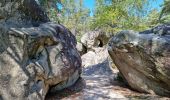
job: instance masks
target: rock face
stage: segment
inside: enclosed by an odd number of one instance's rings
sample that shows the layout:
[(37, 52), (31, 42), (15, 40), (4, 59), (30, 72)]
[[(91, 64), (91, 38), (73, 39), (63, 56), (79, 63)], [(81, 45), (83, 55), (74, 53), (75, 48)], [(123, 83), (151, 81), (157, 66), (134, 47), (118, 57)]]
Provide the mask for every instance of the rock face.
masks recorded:
[(109, 59), (109, 55), (106, 48), (95, 48), (95, 51), (89, 51), (85, 54), (81, 56), (81, 58), (83, 62), (82, 61), (82, 66), (86, 67), (89, 66), (100, 64), (104, 62), (110, 62), (108, 61)]
[(139, 33), (141, 34), (145, 34), (152, 33), (162, 35), (166, 35), (164, 34), (168, 35), (169, 34), (170, 36), (170, 24), (162, 24), (164, 25), (159, 25), (149, 30), (147, 30)]
[(87, 48), (81, 43), (77, 42), (77, 43), (76, 47), (80, 55), (82, 55), (86, 53), (87, 53)]
[(107, 49), (107, 44), (109, 40), (109, 35), (107, 35), (104, 31), (103, 33), (100, 29), (99, 31), (92, 31), (84, 34), (81, 39), (81, 42), (78, 46), (77, 44), (77, 48), (80, 54), (82, 55), (81, 58), (83, 62), (82, 63), (83, 68), (86, 69), (86, 67), (93, 66), (101, 66), (101, 68), (105, 69), (105, 67), (109, 68), (110, 66), (110, 68), (114, 67), (114, 65), (110, 57), (109, 56)]
[(93, 50), (94, 46), (95, 48), (98, 47), (102, 47), (108, 43), (109, 37), (110, 36), (105, 35), (107, 34), (101, 31), (92, 31), (87, 33), (86, 33), (82, 36), (81, 41), (82, 44), (86, 47), (87, 51), (92, 50)]
[[(31, 100), (35, 100), (44, 99), (48, 91), (55, 92), (56, 90), (60, 90), (69, 86), (75, 83), (75, 81), (79, 78), (81, 71), (81, 59), (76, 48), (76, 40), (75, 38), (68, 29), (61, 25), (55, 24), (51, 22), (47, 22), (50, 20), (48, 18), (36, 3), (34, 0), (17, 0), (11, 1), (1, 0), (0, 3), (1, 6), (0, 11), (0, 99), (5, 100), (24, 100), (26, 99)], [(31, 13), (26, 12), (30, 11)]]
[(166, 34), (163, 35), (150, 33), (144, 34), (132, 31), (122, 31), (115, 36), (109, 41), (108, 46), (109, 44), (108, 50), (111, 57), (115, 64), (118, 68), (121, 73), (131, 87), (141, 92), (145, 92), (155, 94), (166, 96), (170, 96), (170, 35)]

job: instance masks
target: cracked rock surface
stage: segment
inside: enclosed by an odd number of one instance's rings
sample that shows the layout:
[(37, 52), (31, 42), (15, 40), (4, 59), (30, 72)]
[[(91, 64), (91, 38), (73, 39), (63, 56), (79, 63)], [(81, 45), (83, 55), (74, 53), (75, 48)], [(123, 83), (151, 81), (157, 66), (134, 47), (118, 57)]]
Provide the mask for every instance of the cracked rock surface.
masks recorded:
[(76, 39), (68, 29), (61, 25), (50, 22), (46, 15), (36, 3), (34, 0), (0, 0), (0, 100), (41, 100), (45, 98), (47, 92), (54, 92), (62, 89), (72, 85), (79, 78), (81, 71), (81, 59), (79, 54), (76, 48)]
[(165, 96), (170, 96), (170, 37), (169, 33), (160, 35), (161, 34), (147, 33), (140, 33), (132, 31), (122, 31), (115, 36), (110, 40), (108, 46), (109, 44), (108, 50), (111, 57), (115, 64), (118, 68), (121, 73), (128, 83), (132, 88), (141, 92), (143, 92)]

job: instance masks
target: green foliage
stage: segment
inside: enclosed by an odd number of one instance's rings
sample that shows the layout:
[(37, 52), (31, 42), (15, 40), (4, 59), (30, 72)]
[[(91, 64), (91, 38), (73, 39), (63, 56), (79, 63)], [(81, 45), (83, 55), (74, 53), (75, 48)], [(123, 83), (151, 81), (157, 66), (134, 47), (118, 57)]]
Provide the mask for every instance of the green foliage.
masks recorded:
[(61, 2), (63, 6), (63, 7), (60, 13), (60, 16), (58, 16), (59, 18), (59, 22), (64, 25), (71, 30), (74, 35), (76, 35), (80, 36), (86, 32), (89, 31), (90, 15), (90, 10), (84, 7), (83, 4), (83, 0), (61, 0)]
[[(149, 12), (148, 11), (149, 6), (151, 2), (149, 1), (151, 0), (96, 0), (95, 8), (93, 12), (94, 16), (90, 16), (90, 10), (84, 7), (84, 2), (86, 1), (80, 0), (39, 0), (41, 4), (41, 5), (45, 6), (47, 12), (51, 20), (62, 24), (71, 30), (73, 34), (77, 36), (79, 40), (82, 35), (83, 34), (91, 30), (101, 30), (107, 33), (115, 33), (121, 30), (129, 30), (142, 31), (146, 29), (151, 28), (159, 24), (169, 22), (170, 18), (170, 0), (165, 0), (163, 5), (162, 6), (162, 10), (161, 12), (155, 9), (154, 9)], [(57, 7), (56, 8), (56, 3), (58, 3), (62, 5), (62, 10)]]
[(164, 0), (164, 4), (161, 6), (163, 6), (159, 17), (159, 20), (161, 20), (161, 18), (170, 14), (170, 0)]
[(147, 23), (148, 27), (152, 28), (158, 25), (159, 24), (160, 24), (158, 19), (160, 15), (160, 12), (158, 10), (154, 9), (151, 11), (150, 12), (147, 17)]
[[(51, 21), (52, 21), (62, 24), (72, 31), (72, 32), (74, 35), (78, 35), (81, 36), (81, 34), (86, 33), (84, 32), (89, 31), (89, 24), (91, 19), (89, 15), (90, 15), (90, 10), (84, 7), (83, 4), (83, 0), (39, 0), (42, 6), (45, 6), (42, 8), (47, 8), (45, 9), (48, 14), (49, 18), (50, 16)], [(58, 3), (62, 5), (62, 9), (59, 9), (59, 7), (56, 7), (56, 3)]]
[(164, 4), (162, 5), (162, 9), (159, 16), (159, 22), (162, 23), (169, 23), (170, 21), (170, 0), (164, 0)]
[(58, 22), (59, 20), (57, 16), (58, 12), (60, 12), (60, 8), (59, 10), (58, 7), (56, 5), (57, 3), (61, 4), (61, 0), (37, 0), (42, 7), (43, 9), (48, 15), (51, 21), (53, 21)]
[(95, 20), (92, 26), (93, 29), (98, 28), (102, 28), (107, 32), (116, 32), (123, 29), (127, 29), (138, 30), (136, 31), (142, 30), (148, 28), (145, 26), (144, 15), (146, 14), (145, 7), (147, 7), (148, 3), (148, 0), (107, 0), (107, 3), (106, 0), (96, 0), (97, 4), (95, 15)]

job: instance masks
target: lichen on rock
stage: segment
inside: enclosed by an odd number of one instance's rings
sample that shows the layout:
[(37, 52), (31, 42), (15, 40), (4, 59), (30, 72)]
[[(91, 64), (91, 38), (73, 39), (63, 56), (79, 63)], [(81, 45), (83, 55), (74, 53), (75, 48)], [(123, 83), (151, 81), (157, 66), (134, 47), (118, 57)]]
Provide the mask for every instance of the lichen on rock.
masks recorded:
[(169, 34), (160, 35), (160, 34), (149, 33), (150, 31), (141, 32), (127, 31), (122, 31), (116, 35), (109, 41), (108, 45), (108, 50), (111, 57), (117, 67), (124, 77), (128, 83), (132, 88), (141, 92), (143, 92), (165, 96), (170, 96), (170, 73), (169, 75), (170, 69), (170, 43)]
[[(9, 100), (21, 100), (25, 99), (34, 100), (44, 99), (47, 93), (51, 90), (56, 91), (67, 87), (75, 83), (76, 80), (80, 77), (81, 71), (81, 59), (76, 48), (76, 40), (74, 36), (68, 29), (61, 25), (50, 22), (46, 15), (36, 3), (34, 0), (21, 0), (7, 1), (1, 0), (0, 3), (1, 7), (0, 8), (0, 16), (4, 16), (0, 18), (0, 99)], [(16, 6), (13, 8), (11, 7)], [(27, 12), (24, 11), (27, 10)]]

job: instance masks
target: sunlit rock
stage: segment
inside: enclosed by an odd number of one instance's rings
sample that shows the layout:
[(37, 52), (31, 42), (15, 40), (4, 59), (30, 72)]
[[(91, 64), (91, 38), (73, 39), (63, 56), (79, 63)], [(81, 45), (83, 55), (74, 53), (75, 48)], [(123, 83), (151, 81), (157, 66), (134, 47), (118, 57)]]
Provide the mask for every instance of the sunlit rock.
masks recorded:
[(48, 92), (55, 92), (56, 90), (60, 90), (69, 86), (75, 83), (79, 77), (81, 72), (81, 59), (76, 48), (76, 40), (69, 30), (63, 26), (50, 22), (47, 16), (36, 3), (34, 0), (0, 0), (0, 61), (0, 99), (5, 100), (43, 100)]
[(123, 31), (112, 37), (108, 44), (108, 50), (111, 57), (117, 67), (130, 86), (134, 89), (139, 91), (148, 93), (161, 95), (166, 96), (170, 96), (170, 35), (166, 34), (156, 34), (151, 31), (147, 31), (139, 33), (138, 32), (130, 31)]

